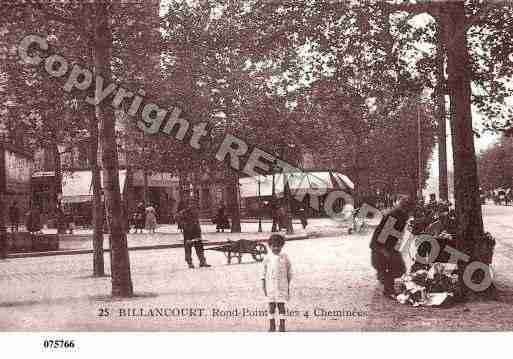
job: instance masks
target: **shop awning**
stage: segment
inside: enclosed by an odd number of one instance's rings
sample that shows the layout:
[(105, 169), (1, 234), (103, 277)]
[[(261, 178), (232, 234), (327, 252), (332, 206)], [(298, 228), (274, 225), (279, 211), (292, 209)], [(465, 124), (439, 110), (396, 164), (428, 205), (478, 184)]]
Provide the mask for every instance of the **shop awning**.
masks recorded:
[[(313, 172), (297, 172), (279, 173), (274, 175), (275, 187), (276, 196), (280, 197), (283, 196), (284, 188), (284, 179), (287, 178), (292, 194), (305, 192), (316, 193), (316, 191), (322, 191), (338, 189), (350, 192), (354, 189), (354, 184), (346, 175), (333, 171), (315, 171)], [(264, 176), (260, 176), (248, 177), (240, 178), (239, 182), (240, 186), (240, 194), (242, 198), (253, 197), (258, 197), (258, 184), (260, 181), (260, 196), (272, 196), (272, 189), (273, 175), (268, 175)]]
[[(92, 171), (76, 171), (71, 173), (64, 173), (62, 183), (62, 196), (61, 203), (80, 203), (92, 201), (93, 197), (92, 180)], [(120, 170), (119, 175), (120, 189), (123, 191), (126, 178), (126, 170)], [(103, 171), (101, 174), (102, 188), (103, 186)]]

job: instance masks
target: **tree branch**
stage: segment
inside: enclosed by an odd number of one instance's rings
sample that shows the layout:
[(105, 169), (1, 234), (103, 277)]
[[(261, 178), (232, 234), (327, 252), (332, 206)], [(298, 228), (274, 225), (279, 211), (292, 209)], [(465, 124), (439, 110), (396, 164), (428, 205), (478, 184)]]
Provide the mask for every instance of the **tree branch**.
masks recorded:
[(79, 29), (83, 28), (80, 22), (66, 16), (61, 12), (56, 9), (55, 8), (51, 10), (42, 3), (34, 0), (35, 1), (29, 1), (29, 4), (33, 6), (37, 10), (41, 12), (48, 20), (52, 20), (58, 22), (71, 25)]
[(393, 4), (387, 3), (383, 6), (388, 7), (389, 12), (395, 12), (402, 11), (417, 14), (424, 13), (428, 13), (434, 16), (439, 5), (432, 1), (426, 1), (428, 2), (414, 3), (409, 3)]

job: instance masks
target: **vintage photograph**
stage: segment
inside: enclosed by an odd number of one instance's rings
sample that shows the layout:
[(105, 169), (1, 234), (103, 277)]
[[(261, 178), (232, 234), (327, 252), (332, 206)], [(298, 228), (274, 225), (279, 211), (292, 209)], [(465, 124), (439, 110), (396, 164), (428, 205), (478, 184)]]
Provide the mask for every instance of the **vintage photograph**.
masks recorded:
[[(0, 332), (427, 332), (513, 332), (513, 1), (333, 0), (1, 0), (0, 13)], [(41, 345), (50, 349), (74, 348), (75, 342), (64, 335), (45, 338)]]

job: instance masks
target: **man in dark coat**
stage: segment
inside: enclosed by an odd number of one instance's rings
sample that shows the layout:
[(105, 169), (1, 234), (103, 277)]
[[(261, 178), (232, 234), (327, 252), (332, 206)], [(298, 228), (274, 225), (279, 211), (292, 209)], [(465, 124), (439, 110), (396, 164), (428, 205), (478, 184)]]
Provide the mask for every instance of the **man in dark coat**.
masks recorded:
[(136, 208), (133, 216), (133, 220), (135, 225), (135, 233), (137, 233), (139, 229), (141, 234), (142, 232), (143, 234), (143, 229), (145, 225), (146, 214), (144, 205), (141, 201), (137, 206)]
[(9, 207), (8, 212), (9, 218), (11, 225), (11, 232), (18, 232), (19, 228), (20, 214), (20, 212), (17, 206), (17, 202), (13, 202), (11, 206)]
[[(409, 217), (409, 213), (412, 209), (412, 202), (409, 197), (405, 196), (399, 200), (399, 204), (389, 212), (385, 214), (373, 234), (370, 245), (371, 251), (371, 261), (373, 266), (377, 271), (378, 279), (384, 284), (384, 296), (394, 296), (394, 279), (403, 275), (406, 270), (404, 261), (401, 254), (395, 246), (401, 238), (399, 233), (403, 233)], [(389, 221), (394, 222), (393, 229), (385, 224)], [(385, 229), (390, 233), (384, 233)]]
[(185, 256), (185, 260), (189, 267), (190, 268), (194, 268), (192, 257), (192, 247), (194, 247), (200, 263), (200, 267), (211, 267), (206, 262), (203, 245), (201, 239), (201, 229), (199, 221), (199, 217), (197, 209), (195, 205), (190, 202), (185, 205), (185, 208), (180, 211), (176, 214), (176, 218), (183, 231)]

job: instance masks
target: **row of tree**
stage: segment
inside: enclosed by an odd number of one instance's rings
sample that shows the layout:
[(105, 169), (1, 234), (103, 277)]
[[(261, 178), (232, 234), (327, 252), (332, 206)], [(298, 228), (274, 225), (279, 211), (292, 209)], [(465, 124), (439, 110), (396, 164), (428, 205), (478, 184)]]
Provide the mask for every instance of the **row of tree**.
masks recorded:
[(509, 137), (502, 137), (498, 142), (493, 144), (479, 155), (478, 162), (479, 177), (482, 190), (487, 192), (495, 190), (499, 188), (508, 189), (513, 187), (513, 138)]
[[(95, 275), (103, 275), (101, 218), (103, 209), (100, 196), (99, 163), (104, 171), (105, 208), (110, 226), (112, 295), (127, 296), (133, 293), (123, 220), (126, 205), (121, 202), (118, 174), (118, 150), (126, 152), (131, 170), (162, 171), (179, 175), (184, 182), (191, 171), (219, 173), (226, 178), (231, 196), (228, 201), (237, 228), (237, 174), (214, 160), (214, 154), (227, 132), (296, 165), (304, 152), (316, 152), (319, 158), (354, 178), (358, 193), (378, 189), (383, 192), (414, 192), (427, 180), (428, 162), (436, 137), (445, 139), (446, 101), (449, 109), (455, 167), (456, 208), (461, 238), (467, 239), (464, 249), (475, 258), (474, 245), (483, 233), (473, 140), (471, 103), (485, 115), (488, 127), (509, 133), (511, 112), (500, 110), (511, 90), (506, 84), (513, 71), (507, 50), (512, 48), (512, 16), (506, 4), (464, 1), (423, 3), (368, 1), (362, 3), (313, 0), (281, 3), (262, 1), (169, 1), (167, 8), (159, 10), (159, 2), (98, 1), (53, 3), (28, 1), (2, 7), (4, 22), (1, 29), (3, 92), (8, 100), (1, 104), (2, 123), (12, 135), (23, 133), (26, 144), (34, 149), (44, 144), (54, 149), (57, 179), (60, 183), (59, 146), (87, 139), (90, 146), (90, 163), (94, 173)], [(40, 70), (21, 65), (12, 49), (26, 33), (46, 34), (53, 48), (70, 60), (88, 66), (107, 81), (113, 79), (135, 93), (142, 89), (146, 100), (170, 107), (178, 106), (191, 123), (207, 122), (211, 131), (200, 151), (162, 134), (148, 136), (139, 131), (133, 118), (121, 114), (127, 104), (115, 113), (108, 99), (94, 108), (84, 102), (84, 94), (61, 91), (62, 80), (46, 78)], [(423, 27), (416, 27), (408, 20), (421, 13), (432, 15)], [(471, 81), (479, 91), (471, 92)], [(116, 121), (124, 130), (116, 131)], [(94, 88), (85, 95), (94, 96)]]

